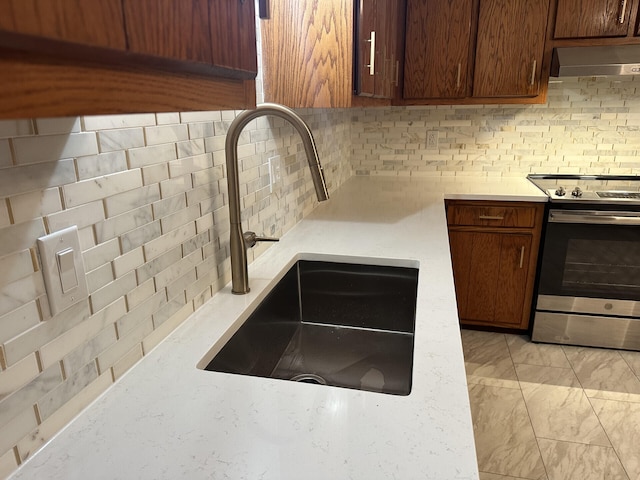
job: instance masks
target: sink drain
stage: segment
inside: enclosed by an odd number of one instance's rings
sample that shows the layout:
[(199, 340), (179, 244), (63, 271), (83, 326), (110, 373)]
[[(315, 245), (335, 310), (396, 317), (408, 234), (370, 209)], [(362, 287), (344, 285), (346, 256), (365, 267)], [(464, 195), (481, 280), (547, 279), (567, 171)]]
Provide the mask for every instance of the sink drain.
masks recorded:
[(316, 384), (325, 385), (327, 384), (325, 380), (321, 377), (317, 375), (313, 374), (300, 374), (295, 376), (290, 379), (291, 381)]

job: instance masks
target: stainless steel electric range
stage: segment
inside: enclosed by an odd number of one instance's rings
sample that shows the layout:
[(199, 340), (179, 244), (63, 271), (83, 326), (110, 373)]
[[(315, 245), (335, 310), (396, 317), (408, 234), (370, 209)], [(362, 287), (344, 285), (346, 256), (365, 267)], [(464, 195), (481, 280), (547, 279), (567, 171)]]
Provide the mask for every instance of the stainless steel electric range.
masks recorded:
[(532, 340), (541, 342), (640, 350), (640, 176), (529, 175), (529, 179), (551, 198), (548, 207), (537, 282), (537, 294), (533, 324)]

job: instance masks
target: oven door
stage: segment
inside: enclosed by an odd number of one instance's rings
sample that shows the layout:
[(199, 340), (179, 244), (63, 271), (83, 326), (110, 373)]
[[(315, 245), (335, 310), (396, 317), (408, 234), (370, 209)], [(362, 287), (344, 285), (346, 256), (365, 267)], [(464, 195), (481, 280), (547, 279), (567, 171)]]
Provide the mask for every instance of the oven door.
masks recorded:
[(571, 210), (551, 209), (549, 213), (538, 283), (538, 295), (532, 336), (534, 340), (620, 348), (640, 349), (640, 212), (627, 211)]

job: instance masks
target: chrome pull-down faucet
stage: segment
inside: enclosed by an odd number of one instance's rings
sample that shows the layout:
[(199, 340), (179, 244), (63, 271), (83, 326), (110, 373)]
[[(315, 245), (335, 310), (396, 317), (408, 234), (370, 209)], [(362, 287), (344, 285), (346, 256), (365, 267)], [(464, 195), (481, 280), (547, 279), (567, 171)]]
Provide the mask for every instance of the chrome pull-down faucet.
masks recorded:
[(273, 241), (277, 240), (257, 237), (251, 232), (243, 233), (241, 221), (237, 149), (240, 133), (247, 124), (258, 117), (269, 115), (274, 115), (290, 122), (301, 136), (309, 165), (318, 201), (325, 201), (329, 197), (322, 168), (312, 134), (307, 124), (292, 110), (279, 104), (265, 103), (257, 106), (255, 110), (246, 110), (239, 114), (230, 125), (226, 137), (225, 148), (230, 219), (230, 246), (232, 281), (232, 294), (245, 294), (249, 292), (247, 252), (247, 239), (251, 238), (254, 242), (249, 242), (249, 246), (253, 246), (256, 241)]

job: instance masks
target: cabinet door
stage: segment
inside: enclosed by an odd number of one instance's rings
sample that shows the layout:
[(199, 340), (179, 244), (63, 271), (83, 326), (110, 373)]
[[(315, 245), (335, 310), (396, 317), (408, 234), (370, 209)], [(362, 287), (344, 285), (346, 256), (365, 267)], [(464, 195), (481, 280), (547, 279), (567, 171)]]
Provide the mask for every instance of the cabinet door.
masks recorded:
[(217, 26), (211, 29), (211, 38), (213, 63), (218, 66), (248, 71), (257, 73), (257, 64), (255, 14), (254, 2), (249, 0), (229, 0), (225, 1), (215, 0), (209, 0), (210, 24)]
[(480, 5), (474, 76), (473, 97), (505, 97), (534, 96), (539, 93), (545, 34), (548, 12), (549, 0), (480, 0)]
[(102, 0), (98, 2), (91, 2), (84, 0), (3, 0), (0, 4), (0, 31), (23, 34), (41, 38), (45, 41), (51, 39), (86, 45), (104, 47), (122, 50), (126, 49), (126, 40), (124, 28), (124, 21), (121, 0)]
[(376, 52), (377, 60), (375, 80), (375, 96), (379, 98), (392, 98), (392, 71), (391, 64), (396, 48), (396, 43), (394, 40), (394, 35), (397, 31), (397, 17), (395, 14), (397, 10), (396, 0), (377, 0), (377, 4), (376, 27), (381, 36), (380, 40), (377, 45)]
[(516, 326), (520, 325), (523, 320), (524, 312), (529, 310), (524, 304), (526, 293), (529, 263), (531, 253), (532, 235), (518, 234), (502, 235), (500, 253), (500, 258), (498, 274), (498, 293), (495, 303), (494, 322), (501, 324), (512, 324)]
[(391, 4), (389, 8), (392, 16), (391, 23), (391, 45), (390, 72), (389, 76), (391, 85), (391, 98), (401, 98), (402, 94), (402, 83), (404, 59), (404, 50), (406, 7), (405, 0), (388, 0)]
[(354, 0), (269, 0), (270, 18), (259, 22), (262, 38), (262, 70), (265, 101), (279, 103), (295, 108), (341, 108), (351, 106), (354, 88)]
[(126, 23), (126, 28), (130, 51), (137, 53), (152, 55), (159, 57), (208, 63), (212, 63), (211, 42), (209, 23), (209, 14), (207, 0), (123, 0)]
[(356, 23), (355, 42), (357, 46), (354, 77), (355, 81), (354, 88), (356, 95), (369, 96), (380, 98), (393, 98), (397, 80), (399, 64), (397, 63), (398, 39), (400, 30), (399, 19), (399, 0), (359, 0), (356, 4)]
[(471, 34), (472, 0), (445, 0), (441, 1), (415, 0), (408, 0), (407, 9), (404, 80), (404, 98), (411, 99), (434, 98), (462, 98), (468, 95), (468, 65)]
[(493, 324), (502, 326), (518, 328), (523, 324), (523, 318), (528, 311), (524, 304), (527, 291), (527, 280), (532, 240), (532, 234), (511, 234), (458, 231), (449, 231), (450, 245), (459, 315), (461, 322), (489, 325)]
[(493, 233), (461, 232), (456, 231), (450, 233), (450, 245), (459, 314), (461, 320), (492, 322), (494, 318), (495, 312), (495, 301), (498, 291), (498, 276), (500, 265), (501, 234)]
[(555, 39), (625, 36), (628, 32), (629, 24), (630, 6), (631, 0), (558, 0), (556, 20), (554, 34)]
[(379, 61), (376, 66), (376, 61), (379, 56), (380, 45), (384, 34), (378, 30), (377, 15), (377, 4), (379, 0), (357, 0), (355, 22), (356, 26), (355, 33), (357, 47), (355, 66), (355, 94), (365, 96), (375, 96), (376, 92), (375, 86), (376, 72), (379, 72), (380, 68)]

